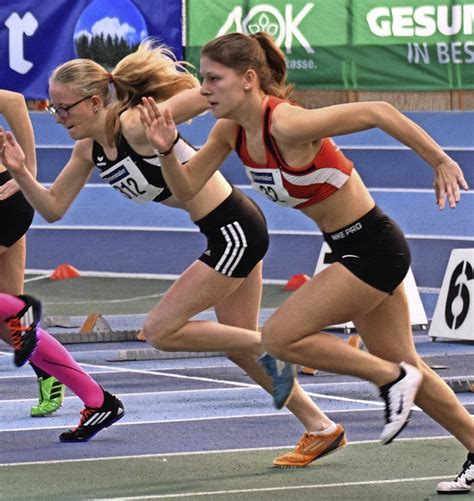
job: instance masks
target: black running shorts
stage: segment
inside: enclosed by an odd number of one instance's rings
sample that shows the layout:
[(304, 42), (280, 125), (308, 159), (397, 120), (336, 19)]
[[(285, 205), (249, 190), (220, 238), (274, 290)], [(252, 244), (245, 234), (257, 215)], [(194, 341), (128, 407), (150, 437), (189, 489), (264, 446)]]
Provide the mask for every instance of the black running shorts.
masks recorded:
[[(10, 247), (24, 235), (32, 223), (34, 214), (34, 210), (25, 198), (21, 192), (17, 192), (6, 200), (0, 201), (0, 245), (6, 247)], [(0, 185), (4, 184), (11, 179), (11, 175), (6, 171), (0, 173)]]
[(223, 275), (240, 278), (247, 277), (258, 262), (262, 260), (268, 248), (269, 240), (267, 227), (264, 215), (256, 203), (234, 187), (230, 195), (217, 207), (206, 216), (195, 223), (207, 239), (207, 250), (198, 258), (203, 262)]
[(379, 207), (375, 207), (360, 219), (345, 227), (330, 233), (323, 233), (324, 239), (333, 251), (326, 262), (340, 262), (355, 275), (368, 284), (384, 292), (392, 293), (403, 280), (409, 269), (411, 259), (408, 244), (401, 230), (396, 223), (383, 213)]

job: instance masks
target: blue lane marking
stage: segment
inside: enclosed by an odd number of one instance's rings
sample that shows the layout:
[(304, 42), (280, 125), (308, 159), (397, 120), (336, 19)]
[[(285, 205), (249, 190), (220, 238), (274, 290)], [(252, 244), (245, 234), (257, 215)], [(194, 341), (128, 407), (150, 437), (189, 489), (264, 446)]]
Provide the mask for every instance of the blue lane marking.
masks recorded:
[[(450, 146), (472, 146), (472, 133), (474, 121), (474, 112), (468, 111), (451, 111), (447, 112), (406, 112), (405, 114), (423, 128), (439, 142), (443, 147)], [(54, 144), (72, 145), (73, 143), (66, 130), (55, 122), (53, 118), (46, 112), (31, 112), (30, 114), (35, 132), (36, 141), (39, 146)], [(370, 130), (343, 136), (337, 137), (338, 145), (400, 145), (397, 141), (379, 129)], [(210, 130), (216, 121), (211, 113), (207, 113), (192, 120), (190, 124), (184, 124), (180, 126), (180, 131), (193, 143), (197, 145), (203, 145)], [(0, 116), (0, 124), (4, 124), (4, 120)]]
[[(63, 219), (51, 225), (46, 222), (39, 214), (35, 214), (34, 227), (51, 228), (65, 226), (77, 226), (118, 228), (122, 227), (147, 228), (169, 227), (198, 231), (185, 211), (173, 209), (161, 204), (149, 203), (144, 205), (131, 202), (118, 194), (111, 187), (94, 185), (85, 187)], [(474, 236), (474, 227), (472, 223), (472, 214), (474, 214), (474, 193), (463, 194), (460, 204), (453, 210), (448, 207), (441, 211), (436, 207), (434, 193), (422, 192), (379, 191), (374, 190), (372, 194), (377, 203), (390, 215), (394, 218), (406, 233), (412, 234)], [(260, 205), (267, 219), (270, 231), (299, 231), (320, 234), (319, 230), (311, 220), (296, 210), (278, 207), (250, 188), (243, 188), (243, 191)]]

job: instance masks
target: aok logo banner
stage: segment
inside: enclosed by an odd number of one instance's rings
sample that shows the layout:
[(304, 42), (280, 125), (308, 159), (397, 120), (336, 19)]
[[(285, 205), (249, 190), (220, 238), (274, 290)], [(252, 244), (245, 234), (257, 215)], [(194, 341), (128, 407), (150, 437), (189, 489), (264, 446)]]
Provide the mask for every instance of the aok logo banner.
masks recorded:
[(429, 90), (474, 89), (474, 0), (430, 0), (423, 2), (416, 0), (337, 0), (325, 1), (291, 0), (187, 0), (187, 42), (185, 50), (186, 58), (199, 67), (199, 49), (212, 38), (233, 31), (248, 33), (263, 31), (269, 32), (286, 55), (290, 80), (300, 88), (379, 90)]

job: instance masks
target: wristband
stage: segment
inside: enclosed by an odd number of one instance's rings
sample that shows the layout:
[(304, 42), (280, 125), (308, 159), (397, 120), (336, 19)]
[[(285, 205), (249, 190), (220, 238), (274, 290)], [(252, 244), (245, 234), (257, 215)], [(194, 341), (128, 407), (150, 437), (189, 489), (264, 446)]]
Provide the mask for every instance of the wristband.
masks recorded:
[(161, 152), (156, 149), (154, 149), (155, 152), (158, 157), (164, 157), (168, 155), (172, 152), (174, 147), (177, 143), (181, 137), (179, 133), (179, 131), (173, 143), (170, 148), (166, 151), (165, 152)]

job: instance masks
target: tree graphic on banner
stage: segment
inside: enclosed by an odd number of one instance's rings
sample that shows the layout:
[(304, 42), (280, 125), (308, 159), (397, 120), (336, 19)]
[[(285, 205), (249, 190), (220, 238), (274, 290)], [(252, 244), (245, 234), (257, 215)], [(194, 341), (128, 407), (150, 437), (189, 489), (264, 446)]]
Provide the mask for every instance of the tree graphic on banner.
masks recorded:
[(85, 35), (81, 36), (76, 39), (76, 49), (78, 57), (92, 59), (105, 67), (112, 68), (124, 57), (128, 54), (135, 51), (139, 44), (130, 44), (125, 40), (116, 35), (113, 37), (110, 35), (105, 36), (102, 34), (90, 37)]

